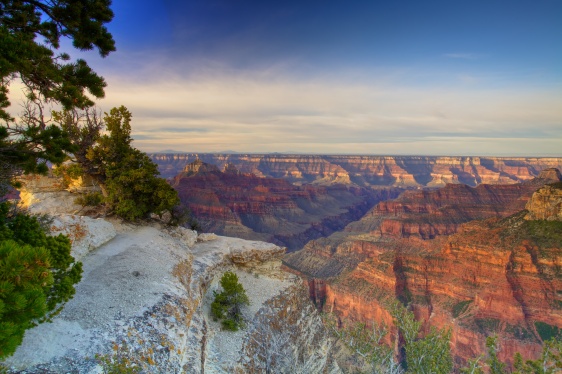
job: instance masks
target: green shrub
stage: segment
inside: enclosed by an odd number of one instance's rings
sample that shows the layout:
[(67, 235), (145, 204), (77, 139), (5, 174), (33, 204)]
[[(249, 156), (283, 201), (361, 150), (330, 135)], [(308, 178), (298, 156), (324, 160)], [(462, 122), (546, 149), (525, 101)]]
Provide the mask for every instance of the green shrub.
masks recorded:
[(76, 163), (72, 163), (70, 164), (64, 164), (52, 169), (54, 175), (62, 178), (62, 183), (64, 188), (68, 188), (72, 181), (72, 180), (76, 179), (84, 175), (84, 171), (80, 165)]
[(70, 299), (75, 293), (74, 285), (81, 279), (82, 263), (75, 263), (70, 253), (71, 244), (69, 238), (62, 235), (54, 237), (47, 236), (39, 221), (34, 217), (12, 210), (8, 203), (0, 203), (0, 359), (12, 355), (21, 342), (26, 329), (33, 327), (37, 323), (48, 321), (62, 309), (62, 304)]
[(546, 323), (539, 321), (535, 321), (535, 326), (538, 333), (542, 340), (544, 341), (552, 339), (558, 337), (560, 333), (560, 329), (556, 326), (550, 325)]
[(562, 221), (531, 220), (525, 220), (521, 226), (521, 230), (524, 234), (523, 238), (529, 238), (542, 248), (558, 248), (562, 247)]
[(243, 287), (239, 282), (236, 274), (229, 271), (223, 274), (220, 283), (223, 290), (220, 293), (215, 291), (214, 292), (215, 299), (211, 305), (211, 314), (215, 320), (221, 320), (224, 329), (232, 331), (236, 331), (243, 326), (244, 323), (241, 310), (244, 305), (249, 305), (249, 300)]
[(102, 194), (99, 192), (89, 192), (81, 196), (77, 197), (74, 201), (75, 203), (80, 205), (84, 207), (87, 206), (99, 206), (104, 203), (104, 198)]
[(165, 211), (169, 211), (180, 202), (177, 193), (164, 179), (159, 177), (157, 166), (145, 153), (131, 146), (132, 138), (130, 137), (131, 127), (130, 123), (132, 115), (125, 107), (113, 108), (104, 118), (108, 134), (100, 136), (95, 145), (89, 149), (87, 154), (88, 162), (96, 166), (97, 178), (103, 182), (107, 195), (105, 200), (107, 205), (119, 216), (128, 220), (134, 220), (146, 218), (152, 213), (161, 214)]
[(464, 312), (472, 302), (474, 300), (465, 300), (467, 301), (462, 301), (454, 305), (452, 309), (452, 314), (454, 318), (456, 318)]

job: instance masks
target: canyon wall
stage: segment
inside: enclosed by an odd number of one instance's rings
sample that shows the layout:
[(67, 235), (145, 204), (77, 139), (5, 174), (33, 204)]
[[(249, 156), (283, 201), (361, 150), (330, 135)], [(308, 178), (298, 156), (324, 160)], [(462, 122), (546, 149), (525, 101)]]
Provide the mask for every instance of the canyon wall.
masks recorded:
[(495, 185), (481, 184), (474, 188), (463, 184), (447, 184), (444, 188), (427, 190), (412, 190), (406, 191), (396, 199), (380, 202), (358, 222), (348, 227), (348, 231), (368, 232), (374, 236), (401, 238), (415, 236), (425, 239), (431, 239), (441, 235), (449, 235), (455, 233), (461, 224), (477, 219), (483, 219), (493, 217), (505, 217), (522, 210), (535, 191), (546, 183), (556, 181), (548, 177), (548, 168), (546, 172), (540, 172), (539, 177), (522, 183), (503, 185)]
[(186, 205), (201, 225), (204, 231), (243, 238), (267, 241), (286, 246), (290, 250), (299, 249), (310, 240), (329, 235), (334, 232), (343, 229), (347, 223), (359, 219), (378, 201), (398, 196), (400, 190), (392, 187), (373, 190), (344, 185), (322, 186), (310, 185), (296, 186), (281, 178), (263, 178), (247, 173), (240, 172), (231, 164), (226, 165), (225, 172), (220, 172), (217, 166), (197, 160), (185, 166), (184, 171), (171, 180), (172, 186), (177, 190), (182, 203)]
[[(526, 209), (529, 213), (526, 217), (526, 219), (533, 220), (562, 220), (562, 182), (557, 182), (559, 183), (550, 184), (543, 187), (536, 192), (528, 202), (526, 205)], [(562, 176), (558, 170), (553, 171), (551, 178), (555, 179), (562, 180)]]
[[(557, 215), (559, 211), (561, 184), (554, 181), (561, 176), (547, 169), (540, 177), (520, 185), (467, 187), (450, 185), (440, 190), (407, 192), (396, 200), (381, 202), (360, 220), (347, 226), (345, 230), (307, 244), (303, 250), (285, 255), (285, 266), (308, 279), (309, 296), (324, 311), (335, 312), (343, 322), (358, 321), (392, 324), (388, 302), (397, 299), (410, 306), (418, 319), (424, 321), (426, 331), (432, 326), (452, 329), (452, 348), (458, 364), (485, 352), (485, 337), (497, 333), (501, 347), (500, 358), (511, 363), (514, 352), (521, 352), (525, 358), (537, 358), (544, 340), (556, 334), (562, 326), (562, 223)], [(398, 229), (385, 228), (389, 214)], [(470, 219), (493, 217), (486, 220), (466, 222)], [(535, 216), (522, 209), (526, 205)], [(543, 215), (541, 220), (532, 219), (538, 214)], [(426, 230), (424, 224), (435, 229)]]
[(541, 158), (533, 157), (482, 157), (398, 156), (305, 155), (261, 154), (210, 154), (206, 153), (164, 154), (150, 154), (151, 159), (157, 164), (163, 177), (168, 178), (175, 176), (189, 163), (199, 159), (206, 163), (215, 165), (222, 171), (227, 164), (231, 164), (243, 173), (252, 173), (260, 177), (282, 178), (296, 184), (353, 184), (364, 187), (375, 186), (423, 187), (437, 187), (452, 183), (462, 183), (471, 186), (482, 184), (508, 184), (529, 180), (537, 176), (543, 170), (549, 168), (562, 169), (562, 157)]

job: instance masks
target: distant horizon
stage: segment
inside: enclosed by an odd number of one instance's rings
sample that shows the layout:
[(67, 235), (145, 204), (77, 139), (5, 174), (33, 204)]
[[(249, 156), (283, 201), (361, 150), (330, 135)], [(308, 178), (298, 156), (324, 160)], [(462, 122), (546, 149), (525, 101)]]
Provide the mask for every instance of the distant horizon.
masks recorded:
[(562, 154), (554, 155), (517, 155), (477, 154), (472, 155), (450, 154), (377, 154), (373, 153), (369, 154), (363, 153), (317, 153), (285, 152), (249, 152), (227, 151), (208, 152), (206, 151), (186, 151), (164, 150), (162, 151), (145, 152), (148, 154), (205, 154), (228, 155), (285, 155), (289, 156), (293, 155), (300, 156), (360, 156), (385, 157), (482, 157), (505, 158), (562, 158)]

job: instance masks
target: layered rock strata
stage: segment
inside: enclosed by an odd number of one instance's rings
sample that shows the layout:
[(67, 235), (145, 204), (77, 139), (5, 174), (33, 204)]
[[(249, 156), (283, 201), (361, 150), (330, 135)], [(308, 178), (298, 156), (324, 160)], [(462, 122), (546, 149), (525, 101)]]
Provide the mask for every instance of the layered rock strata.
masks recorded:
[[(562, 220), (562, 182), (558, 182), (556, 183), (548, 184), (537, 191), (528, 202), (525, 209), (529, 212), (525, 219), (534, 220)], [(561, 179), (560, 173), (556, 176)]]
[[(424, 321), (426, 330), (431, 326), (452, 329), (452, 348), (458, 364), (486, 352), (485, 337), (497, 333), (501, 345), (500, 358), (511, 363), (515, 352), (521, 352), (525, 358), (537, 358), (544, 340), (557, 333), (562, 326), (562, 224), (556, 217), (557, 193), (552, 191), (558, 184), (550, 184), (538, 190), (529, 201), (528, 207), (538, 206), (537, 212), (548, 215), (541, 220), (529, 220), (526, 211), (510, 214), (510, 209), (501, 210), (496, 195), (486, 198), (482, 210), (495, 217), (484, 221), (473, 221), (456, 226), (455, 234), (426, 240), (420, 235), (381, 235), (380, 229), (385, 217), (376, 217), (375, 210), (360, 221), (349, 225), (345, 231), (310, 243), (301, 251), (286, 255), (284, 262), (289, 269), (306, 277), (309, 281), (309, 295), (322, 310), (336, 313), (342, 321), (359, 321), (392, 324), (388, 304), (389, 300), (397, 299), (410, 306), (418, 318)], [(530, 182), (536, 189), (546, 182), (553, 182), (544, 175), (542, 180)], [(503, 203), (515, 202), (520, 208), (524, 200), (512, 197)], [(474, 202), (458, 197), (458, 207), (462, 212), (462, 202)], [(416, 209), (423, 212), (430, 217), (432, 209)], [(457, 186), (452, 189), (448, 185), (444, 190), (465, 189)], [(384, 215), (388, 210), (379, 209)], [(378, 205), (388, 205), (388, 201)]]
[(157, 164), (162, 175), (167, 179), (176, 175), (188, 164), (198, 159), (206, 163), (215, 165), (222, 171), (227, 164), (231, 164), (244, 173), (252, 173), (260, 177), (282, 178), (297, 184), (354, 184), (360, 186), (438, 187), (451, 183), (460, 183), (472, 186), (483, 184), (505, 184), (521, 182), (534, 178), (543, 170), (549, 168), (562, 169), (562, 158), (512, 157), (459, 157), (421, 156), (366, 156), (320, 155), (238, 154), (150, 154), (151, 159)]
[(358, 219), (378, 201), (398, 196), (399, 190), (395, 188), (372, 190), (340, 185), (328, 186), (296, 186), (283, 179), (275, 178), (261, 178), (254, 175), (240, 172), (230, 164), (226, 166), (225, 172), (220, 172), (216, 166), (207, 164), (198, 160), (186, 166), (184, 171), (171, 180), (172, 186), (177, 190), (182, 203), (187, 206), (206, 232), (214, 232), (218, 234), (250, 239), (264, 240), (286, 246), (291, 250), (300, 248), (311, 239), (325, 236), (342, 229), (348, 223)]

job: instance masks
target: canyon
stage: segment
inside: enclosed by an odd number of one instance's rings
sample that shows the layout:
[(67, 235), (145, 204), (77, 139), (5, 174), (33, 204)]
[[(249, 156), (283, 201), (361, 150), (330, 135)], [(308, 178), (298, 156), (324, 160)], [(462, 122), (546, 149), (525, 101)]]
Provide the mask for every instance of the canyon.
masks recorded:
[[(252, 237), (288, 246), (291, 251), (305, 245), (302, 250), (286, 254), (283, 260), (285, 269), (307, 279), (309, 296), (320, 310), (335, 313), (343, 326), (358, 321), (393, 326), (389, 306), (396, 299), (409, 306), (419, 320), (423, 320), (426, 333), (432, 327), (450, 329), (453, 351), (458, 366), (486, 352), (485, 341), (487, 336), (498, 335), (501, 349), (499, 358), (511, 364), (515, 352), (522, 352), (525, 358), (537, 358), (544, 341), (562, 328), (562, 262), (562, 242), (555, 232), (562, 232), (558, 224), (561, 210), (559, 159), (532, 159), (416, 157), (248, 155), (165, 155), (174, 159), (178, 166), (191, 156), (196, 160), (184, 167), (182, 173), (170, 180), (196, 216), (205, 217), (202, 222), (212, 222), (206, 229), (233, 236)], [(288, 222), (306, 223), (309, 216), (318, 218), (317, 210), (327, 204), (333, 209), (348, 210), (358, 201), (348, 197), (373, 195), (367, 208), (352, 217), (347, 215), (343, 224), (328, 230), (318, 230), (318, 223), (310, 223), (318, 231), (307, 244), (308, 228), (299, 228), (296, 235), (300, 240), (287, 241), (295, 227)], [(295, 202), (296, 196), (307, 201), (308, 211)], [(160, 167), (165, 168), (173, 164), (168, 158)], [(273, 223), (265, 231), (263, 222)], [(253, 226), (259, 230), (243, 231)]]
[[(72, 239), (72, 255), (83, 263), (83, 278), (76, 286), (76, 294), (49, 323), (43, 323), (27, 330), (23, 341), (14, 354), (2, 361), (1, 371), (11, 373), (89, 373), (112, 372), (183, 373), (260, 373), (265, 372), (342, 373), (334, 357), (335, 345), (299, 278), (281, 269), (281, 260), (285, 249), (274, 244), (198, 233), (182, 227), (169, 227), (156, 220), (132, 224), (113, 217), (95, 218), (79, 215), (72, 202), (76, 194), (63, 190), (57, 178), (31, 177), (26, 184), (27, 199), (22, 204), (36, 214), (52, 214), (51, 234), (65, 233)], [(234, 271), (252, 303), (241, 310), (247, 327), (236, 332), (223, 331), (219, 321), (214, 321), (210, 314), (214, 293), (220, 289), (219, 280), (225, 271)], [(58, 205), (59, 212), (52, 213), (53, 205)]]
[(224, 171), (220, 171), (217, 166), (197, 160), (188, 165), (169, 182), (177, 190), (182, 203), (188, 207), (201, 226), (203, 231), (249, 239), (266, 241), (285, 246), (289, 251), (302, 248), (309, 240), (327, 236), (344, 228), (346, 224), (359, 219), (378, 201), (396, 197), (403, 190), (392, 187), (369, 189), (354, 186), (336, 185), (326, 186), (310, 185), (296, 186), (281, 178), (259, 177), (250, 173), (242, 173), (232, 164), (225, 165)]
[[(500, 359), (512, 363), (514, 352), (521, 352), (525, 358), (536, 358), (544, 341), (557, 333), (562, 326), (562, 225), (559, 218), (561, 177), (557, 169), (546, 169), (539, 177), (517, 185), (481, 185), (475, 188), (459, 185), (448, 185), (442, 189), (430, 191), (407, 191), (396, 200), (380, 202), (359, 221), (349, 224), (343, 231), (309, 242), (303, 250), (285, 255), (284, 264), (288, 269), (308, 279), (310, 296), (321, 310), (335, 313), (343, 325), (356, 321), (392, 325), (390, 302), (396, 299), (409, 306), (419, 320), (424, 321), (426, 332), (431, 327), (452, 329), (451, 347), (458, 365), (486, 352), (485, 337), (498, 334), (501, 349)], [(541, 220), (534, 219), (542, 213)]]
[[(51, 230), (71, 235), (74, 256), (84, 262), (84, 279), (77, 288), (77, 295), (51, 324), (43, 324), (30, 331), (20, 350), (6, 362), (13, 372), (75, 371), (84, 372), (99, 369), (99, 362), (90, 358), (97, 353), (110, 357), (116, 352), (140, 363), (148, 358), (163, 370), (198, 372), (262, 372), (270, 347), (265, 342), (282, 342), (278, 351), (292, 360), (288, 365), (304, 372), (341, 372), (338, 360), (343, 353), (322, 324), (318, 311), (334, 313), (342, 327), (357, 321), (389, 326), (389, 339), (397, 335), (389, 308), (396, 299), (409, 307), (423, 324), (424, 333), (435, 327), (451, 330), (451, 348), (458, 366), (486, 351), (485, 337), (498, 334), (500, 360), (511, 363), (515, 352), (521, 352), (524, 358), (537, 358), (544, 341), (562, 329), (562, 177), (556, 168), (544, 168), (533, 178), (522, 177), (519, 183), (466, 185), (454, 182), (441, 187), (378, 185), (327, 182), (292, 183), (285, 178), (261, 177), (241, 170), (227, 162), (222, 169), (197, 158), (182, 168), (182, 172), (170, 179), (185, 204), (200, 218), (206, 229), (244, 238), (266, 240), (276, 244), (202, 234), (183, 228), (165, 228), (158, 222), (137, 226), (109, 218), (100, 219), (78, 216), (71, 192), (61, 191), (56, 181), (32, 177), (20, 194), (34, 213), (56, 213)], [(209, 319), (209, 306), (221, 274), (227, 270), (235, 271), (254, 302), (246, 313), (248, 328), (232, 336), (222, 332), (218, 323)], [(295, 250), (304, 244), (312, 231), (317, 238), (307, 243), (302, 250), (284, 254), (286, 246)]]
[(283, 178), (294, 184), (346, 184), (364, 187), (377, 186), (420, 187), (442, 187), (449, 183), (460, 183), (472, 186), (480, 184), (510, 184), (529, 180), (539, 175), (542, 170), (550, 168), (562, 169), (562, 157), (492, 157), (458, 156), (453, 157), (437, 156), (370, 156), (348, 155), (298, 155), (276, 154), (222, 154), (200, 153), (180, 153), (175, 154), (155, 153), (148, 155), (157, 164), (163, 178), (171, 178), (181, 172), (186, 165), (196, 160), (215, 165), (222, 171), (227, 164), (231, 164), (242, 173), (251, 173), (259, 177)]

